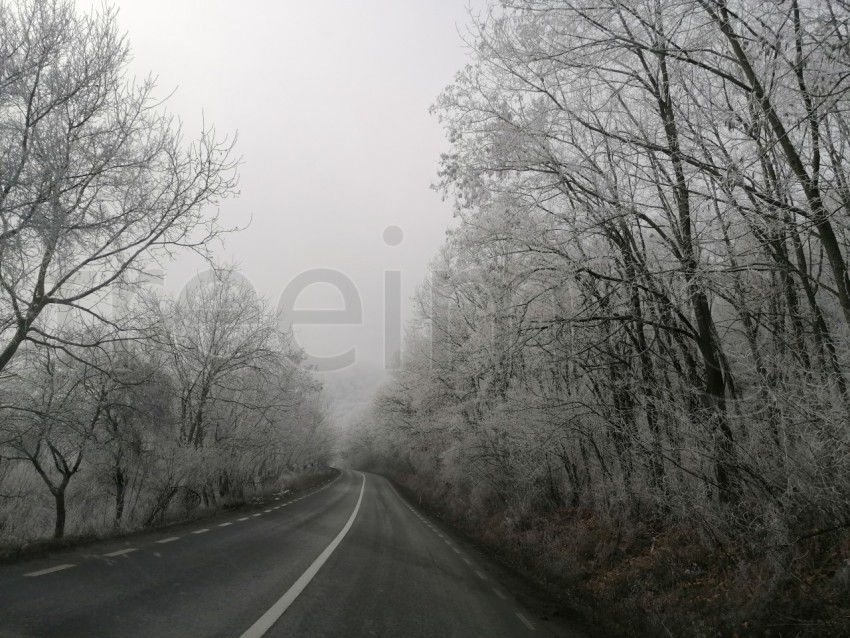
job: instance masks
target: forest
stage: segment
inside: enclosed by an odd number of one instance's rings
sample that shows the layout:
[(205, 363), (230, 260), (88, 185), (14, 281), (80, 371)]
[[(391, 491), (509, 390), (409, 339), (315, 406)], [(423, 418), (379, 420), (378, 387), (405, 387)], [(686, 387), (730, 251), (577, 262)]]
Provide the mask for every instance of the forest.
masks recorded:
[[(218, 219), (217, 204), (237, 194), (238, 162), (232, 141), (207, 124), (197, 139), (187, 141), (179, 119), (166, 110), (152, 78), (129, 80), (130, 50), (111, 6), (83, 14), (69, 0), (0, 2), (0, 467), (0, 551), (13, 551), (48, 538), (101, 536), (144, 528), (281, 490), (326, 466), (332, 442), (319, 382), (278, 315), (234, 267), (217, 264), (213, 247), (230, 230)], [(190, 250), (211, 264), (175, 295), (162, 288), (162, 267), (172, 257)]]
[(347, 438), (345, 448), (355, 464), (385, 472), (441, 514), (609, 628), (630, 635), (839, 636), (850, 632), (850, 392), (848, 388), (850, 320), (850, 4), (844, 0), (593, 0), (501, 0), (476, 15), (465, 36), (471, 59), (431, 107), (448, 140), (435, 187), (455, 204), (456, 221), (417, 295), (415, 317), (407, 333), (401, 365)]
[[(850, 636), (850, 0), (490, 0), (461, 31), (470, 57), (430, 108), (447, 139), (432, 186), (454, 209), (454, 221), (415, 296), (398, 368), (386, 375), (363, 365), (338, 381), (335, 411), (284, 317), (217, 250), (234, 229), (220, 215), (220, 206), (238, 195), (241, 160), (235, 140), (208, 122), (193, 137), (168, 107), (153, 77), (134, 78), (130, 45), (111, 6), (81, 12), (73, 0), (0, 0), (0, 559), (31, 547), (132, 533), (245, 503), (321, 476), (331, 463), (388, 476), (406, 497), (537, 583), (609, 636)], [(164, 267), (193, 252), (207, 268), (174, 293), (164, 287)], [(359, 498), (337, 542), (353, 527), (368, 479), (352, 473), (313, 503), (359, 485)], [(396, 490), (370, 474), (369, 489)]]

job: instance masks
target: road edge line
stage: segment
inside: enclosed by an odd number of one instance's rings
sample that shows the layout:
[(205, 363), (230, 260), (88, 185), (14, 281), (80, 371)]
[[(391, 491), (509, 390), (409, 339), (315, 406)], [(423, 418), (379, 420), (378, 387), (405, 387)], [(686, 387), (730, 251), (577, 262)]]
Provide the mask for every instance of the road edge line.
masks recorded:
[(365, 475), (361, 474), (362, 482), (360, 493), (355, 508), (345, 525), (339, 533), (307, 569), (271, 608), (262, 615), (248, 630), (241, 634), (240, 638), (261, 638), (277, 621), (308, 585), (345, 537), (352, 526), (361, 506), (365, 485)]

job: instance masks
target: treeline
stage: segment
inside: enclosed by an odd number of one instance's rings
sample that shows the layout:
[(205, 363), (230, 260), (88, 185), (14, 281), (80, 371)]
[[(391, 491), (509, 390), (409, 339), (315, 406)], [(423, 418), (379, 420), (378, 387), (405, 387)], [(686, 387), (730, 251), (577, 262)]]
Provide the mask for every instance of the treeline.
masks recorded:
[(264, 308), (251, 287), (228, 270), (196, 285), (175, 301), (149, 295), (134, 308), (150, 320), (144, 337), (89, 349), (30, 347), (20, 350), (3, 381), (0, 484), (6, 506), (0, 520), (6, 541), (24, 540), (46, 530), (45, 521), (52, 513), (54, 538), (64, 535), (67, 516), (72, 514), (76, 533), (130, 529), (162, 523), (168, 513), (181, 514), (200, 506), (208, 508), (243, 501), (254, 494), (284, 489), (288, 480), (326, 462), (332, 445), (318, 382), (302, 364), (302, 353), (278, 327), (278, 317)]
[(375, 426), (365, 421), (348, 442), (354, 459), (393, 471), (545, 577), (567, 584), (576, 596), (641, 619), (632, 630), (686, 635), (745, 634), (770, 627), (784, 635), (837, 635), (847, 629), (850, 457), (848, 221), (850, 214), (850, 4), (842, 0), (736, 0), (501, 1), (473, 21), (468, 40), (472, 58), (434, 106), (452, 147), (442, 158), (439, 187), (455, 200), (458, 221), (423, 288), (401, 368), (374, 405)]
[(81, 15), (71, 0), (0, 0), (0, 544), (14, 546), (48, 535), (103, 533), (153, 525), (201, 506), (212, 507), (240, 501), (260, 492), (283, 489), (286, 481), (326, 462), (331, 449), (320, 387), (288, 333), (280, 328), (280, 319), (234, 269), (217, 267), (192, 281), (174, 300), (155, 291), (159, 263), (180, 249), (191, 249), (209, 258), (209, 248), (224, 232), (211, 208), (235, 193), (237, 178), (231, 143), (208, 129), (188, 144), (177, 122), (161, 106), (152, 80), (128, 80), (129, 48), (110, 7)]

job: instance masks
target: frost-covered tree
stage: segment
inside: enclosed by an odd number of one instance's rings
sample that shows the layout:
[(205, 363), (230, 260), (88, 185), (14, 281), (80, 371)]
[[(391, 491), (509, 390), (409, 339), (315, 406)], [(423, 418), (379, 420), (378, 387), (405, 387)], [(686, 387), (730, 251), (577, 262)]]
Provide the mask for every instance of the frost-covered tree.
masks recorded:
[(91, 321), (129, 330), (129, 317), (110, 317), (105, 293), (115, 284), (131, 282), (150, 265), (150, 256), (162, 256), (181, 246), (201, 251), (221, 232), (216, 218), (205, 209), (233, 193), (236, 180), (230, 142), (217, 137), (212, 128), (203, 130), (196, 140), (187, 144), (178, 123), (162, 107), (152, 79), (128, 80), (129, 47), (116, 22), (116, 11), (109, 7), (87, 14), (80, 13), (71, 0), (0, 1), (0, 291), (0, 370), (4, 369), (25, 340), (50, 345), (66, 344), (44, 317), (47, 307), (71, 309)]

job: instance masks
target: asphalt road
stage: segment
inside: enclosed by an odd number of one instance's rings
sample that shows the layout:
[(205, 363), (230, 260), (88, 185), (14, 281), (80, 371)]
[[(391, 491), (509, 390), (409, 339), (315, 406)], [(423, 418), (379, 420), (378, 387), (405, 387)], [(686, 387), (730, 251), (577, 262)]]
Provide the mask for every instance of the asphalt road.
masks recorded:
[(498, 571), (483, 557), (464, 548), (441, 526), (404, 501), (386, 479), (370, 474), (343, 472), (337, 479), (291, 501), (270, 501), (267, 505), (125, 539), (54, 554), (38, 559), (0, 566), (0, 637), (103, 637), (305, 637), (499, 637), (581, 636), (522, 607), (498, 580)]

